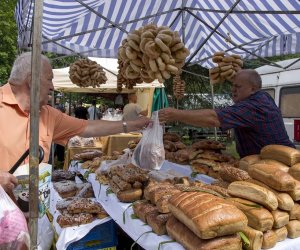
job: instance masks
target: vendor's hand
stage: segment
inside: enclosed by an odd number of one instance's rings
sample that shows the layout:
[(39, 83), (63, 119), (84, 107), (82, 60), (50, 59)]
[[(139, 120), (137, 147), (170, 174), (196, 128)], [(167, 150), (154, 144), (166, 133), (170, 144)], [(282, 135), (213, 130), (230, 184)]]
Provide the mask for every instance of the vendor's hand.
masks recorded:
[(147, 127), (148, 125), (151, 121), (148, 117), (144, 116), (140, 116), (138, 119), (131, 121), (129, 121), (127, 122), (128, 126), (128, 131), (136, 131), (141, 130)]
[(172, 108), (165, 108), (160, 110), (159, 111), (159, 119), (160, 123), (164, 123), (174, 121), (176, 120), (175, 116), (177, 111), (179, 110)]
[(16, 177), (11, 174), (7, 173), (9, 172), (0, 171), (0, 184), (4, 189), (6, 192), (10, 192), (18, 183), (18, 181)]

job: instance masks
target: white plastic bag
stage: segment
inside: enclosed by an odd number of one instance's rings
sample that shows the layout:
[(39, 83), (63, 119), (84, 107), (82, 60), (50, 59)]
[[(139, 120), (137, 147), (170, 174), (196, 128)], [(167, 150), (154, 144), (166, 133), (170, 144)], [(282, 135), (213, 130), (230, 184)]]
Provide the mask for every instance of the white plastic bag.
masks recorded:
[(29, 249), (29, 235), (28, 231), (27, 224), (25, 217), (21, 211), (6, 193), (0, 184), (0, 244), (0, 249), (10, 250), (11, 249)]
[(150, 170), (154, 169), (159, 170), (161, 167), (165, 159), (165, 154), (163, 142), (163, 129), (159, 122), (158, 111), (152, 112), (152, 117), (153, 123), (149, 125), (143, 132), (142, 138), (136, 147), (133, 153), (132, 159), (132, 163), (137, 166), (141, 167), (141, 168)]
[(99, 174), (103, 173), (107, 173), (110, 169), (112, 167), (118, 165), (126, 165), (130, 163), (131, 161), (131, 151), (130, 149), (126, 149), (125, 148), (124, 153), (119, 159), (111, 161), (105, 161), (101, 163), (100, 167), (96, 170), (96, 174), (99, 173)]

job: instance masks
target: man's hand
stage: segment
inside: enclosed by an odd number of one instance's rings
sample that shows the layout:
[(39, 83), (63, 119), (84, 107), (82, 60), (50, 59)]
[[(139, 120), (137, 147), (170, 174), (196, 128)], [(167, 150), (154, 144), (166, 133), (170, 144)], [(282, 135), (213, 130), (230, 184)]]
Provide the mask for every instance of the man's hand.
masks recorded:
[(173, 108), (166, 108), (159, 110), (159, 119), (160, 123), (164, 123), (169, 122), (177, 120), (176, 119), (175, 115), (177, 114), (178, 110)]
[(18, 181), (16, 177), (8, 173), (9, 172), (0, 171), (0, 185), (3, 187), (6, 192), (10, 192), (18, 183)]
[(146, 127), (147, 127), (151, 120), (147, 117), (145, 116), (141, 116), (137, 119), (132, 121), (129, 121), (127, 122), (128, 128), (129, 133), (131, 131), (136, 131), (144, 129)]

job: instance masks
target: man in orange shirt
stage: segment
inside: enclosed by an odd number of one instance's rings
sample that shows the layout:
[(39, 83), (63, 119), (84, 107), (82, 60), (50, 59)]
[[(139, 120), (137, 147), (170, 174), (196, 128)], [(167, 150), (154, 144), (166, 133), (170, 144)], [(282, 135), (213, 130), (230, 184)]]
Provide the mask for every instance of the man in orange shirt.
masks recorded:
[[(0, 178), (10, 179), (8, 187), (13, 187), (14, 181), (13, 177), (7, 173), (13, 165), (29, 147), (29, 129), (31, 74), (31, 52), (27, 52), (22, 54), (15, 60), (8, 83), (0, 88), (0, 129), (1, 133), (0, 140), (0, 154), (1, 158), (0, 169)], [(136, 131), (141, 129), (149, 123), (149, 118), (143, 117), (133, 121), (124, 122), (120, 121), (88, 120), (78, 119), (67, 115), (52, 107), (47, 105), (50, 93), (54, 88), (52, 81), (53, 77), (52, 67), (47, 57), (42, 55), (41, 64), (40, 95), (39, 143), (43, 148), (45, 152), (44, 162), (48, 162), (51, 141), (64, 146), (70, 138), (76, 135), (84, 137), (96, 137), (109, 135), (123, 132)]]

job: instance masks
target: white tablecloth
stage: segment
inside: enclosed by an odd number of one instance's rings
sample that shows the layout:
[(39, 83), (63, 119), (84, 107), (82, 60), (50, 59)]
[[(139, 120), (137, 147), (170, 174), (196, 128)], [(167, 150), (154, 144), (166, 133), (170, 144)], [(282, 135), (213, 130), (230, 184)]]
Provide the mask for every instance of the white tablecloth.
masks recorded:
[[(95, 178), (95, 174), (89, 174), (88, 181), (92, 184), (96, 199), (98, 200), (107, 212), (126, 233), (142, 247), (148, 250), (157, 250), (160, 243), (173, 240), (169, 236), (165, 235), (159, 236), (154, 233), (143, 233), (152, 231), (151, 227), (147, 225), (139, 219), (132, 219), (133, 210), (131, 204), (119, 202), (119, 201), (115, 194), (111, 193), (107, 193), (108, 185), (101, 185)], [(279, 242), (270, 250), (300, 250), (300, 238), (295, 239), (286, 239), (285, 241)], [(189, 176), (192, 172), (189, 166), (180, 165), (171, 162), (165, 161), (161, 169), (164, 171), (172, 171)], [(158, 249), (165, 250), (183, 250), (184, 248), (179, 243), (173, 242), (171, 243), (164, 244)], [(205, 175), (198, 175), (194, 178), (210, 184), (214, 179)], [(80, 164), (78, 164), (78, 169), (83, 175), (87, 171), (80, 168)]]

